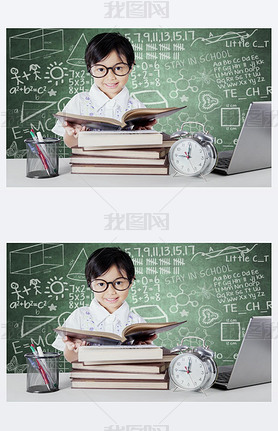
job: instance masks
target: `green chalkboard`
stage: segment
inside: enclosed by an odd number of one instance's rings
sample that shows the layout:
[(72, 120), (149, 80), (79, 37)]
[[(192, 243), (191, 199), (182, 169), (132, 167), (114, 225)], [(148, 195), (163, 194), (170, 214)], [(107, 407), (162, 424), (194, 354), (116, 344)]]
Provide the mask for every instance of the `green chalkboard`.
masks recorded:
[[(129, 293), (127, 300), (132, 310), (138, 313), (147, 321), (178, 321), (188, 319), (186, 324), (174, 330), (161, 334), (156, 342), (169, 348), (174, 347), (184, 336), (195, 336), (203, 338), (215, 352), (218, 364), (228, 364), (233, 362), (240, 346), (250, 317), (254, 315), (271, 315), (271, 245), (263, 243), (243, 244), (210, 243), (182, 244), (125, 244), (115, 244), (130, 254), (134, 262), (136, 273), (136, 280)], [(70, 313), (79, 307), (89, 305), (92, 298), (92, 293), (87, 286), (84, 274), (84, 269), (87, 258), (94, 250), (108, 244), (95, 244), (59, 243), (55, 244), (7, 244), (7, 366), (8, 372), (25, 372), (24, 355), (28, 351), (31, 342), (49, 351), (55, 336), (53, 328), (63, 323)], [(66, 371), (70, 366), (61, 358), (61, 370)]]
[[(171, 133), (180, 128), (183, 122), (190, 121), (201, 122), (214, 137), (217, 149), (233, 149), (240, 132), (250, 102), (257, 100), (271, 100), (271, 29), (164, 29), (157, 29), (116, 29), (131, 41), (135, 51), (136, 65), (127, 85), (130, 93), (149, 107), (188, 106), (180, 113), (160, 120), (154, 129)], [(65, 105), (76, 93), (89, 90), (93, 82), (92, 78), (87, 72), (84, 61), (84, 53), (87, 42), (95, 35), (112, 29), (7, 29), (7, 158), (20, 158), (26, 156), (24, 139), (29, 137), (30, 127), (46, 136), (52, 136), (51, 130), (55, 122), (52, 114), (63, 109)], [(60, 146), (60, 156), (70, 156), (70, 151), (62, 142)], [(200, 130), (200, 126), (190, 125), (185, 129)]]

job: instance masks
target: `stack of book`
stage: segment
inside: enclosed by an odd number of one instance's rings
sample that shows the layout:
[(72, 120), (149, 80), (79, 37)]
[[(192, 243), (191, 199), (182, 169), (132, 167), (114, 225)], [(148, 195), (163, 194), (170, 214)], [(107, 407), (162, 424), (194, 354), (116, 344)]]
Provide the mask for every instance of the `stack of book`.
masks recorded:
[[(169, 173), (169, 166), (167, 154), (174, 140), (163, 139), (163, 134), (153, 130), (140, 130), (140, 127), (144, 127), (152, 120), (171, 115), (178, 112), (185, 107), (178, 108), (141, 108), (128, 111), (123, 115), (121, 121), (105, 117), (96, 117), (84, 116), (60, 112), (56, 113), (54, 116), (62, 121), (66, 121), (70, 123), (76, 123), (86, 127), (87, 130), (79, 133), (78, 140), (78, 148), (73, 148), (70, 162), (72, 166), (72, 173), (83, 174), (89, 173), (98, 174), (133, 174), (166, 175)], [(128, 130), (133, 128), (138, 130)]]
[(64, 338), (65, 336), (85, 340), (87, 344), (95, 344), (91, 345), (81, 346), (78, 350), (78, 361), (72, 364), (73, 369), (71, 373), (72, 387), (74, 388), (147, 389), (168, 389), (169, 385), (167, 369), (170, 362), (175, 356), (175, 354), (171, 354), (169, 350), (150, 344), (126, 344), (132, 342), (137, 343), (149, 339), (152, 335), (157, 334), (174, 329), (187, 321), (179, 322), (164, 322), (138, 323), (126, 326), (121, 335), (107, 332), (93, 331), (83, 330), (65, 327), (57, 327), (54, 331)]
[(169, 388), (169, 379), (167, 370), (170, 362), (174, 357), (174, 354), (164, 354), (163, 348), (152, 345), (138, 345), (134, 346), (83, 346), (79, 348), (78, 361), (72, 364), (72, 371), (70, 375), (72, 388), (119, 389), (154, 389), (165, 390)]
[(72, 173), (116, 174), (137, 174), (160, 175), (167, 175), (169, 172), (169, 167), (167, 154), (173, 141), (163, 141), (163, 134), (152, 130), (139, 130), (137, 131), (91, 131), (80, 132), (78, 142), (78, 147), (72, 149), (72, 156), (70, 160), (72, 167)]

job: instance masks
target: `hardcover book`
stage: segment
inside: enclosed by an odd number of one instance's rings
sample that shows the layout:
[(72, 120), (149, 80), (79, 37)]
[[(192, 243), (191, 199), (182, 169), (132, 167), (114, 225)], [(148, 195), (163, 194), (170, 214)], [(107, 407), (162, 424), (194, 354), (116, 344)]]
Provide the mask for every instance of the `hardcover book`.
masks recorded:
[(125, 128), (143, 126), (147, 124), (151, 120), (156, 119), (171, 115), (185, 108), (186, 106), (175, 108), (177, 107), (166, 108), (141, 108), (130, 110), (125, 113), (120, 121), (112, 118), (104, 117), (85, 116), (63, 112), (57, 112), (54, 116), (59, 120), (82, 125), (86, 126), (87, 128), (98, 129), (111, 129), (120, 130)]
[(138, 323), (127, 326), (123, 331), (121, 336), (113, 333), (106, 332), (94, 331), (82, 330), (64, 327), (58, 327), (53, 330), (64, 338), (66, 336), (80, 339), (85, 340), (89, 343), (98, 344), (121, 344), (130, 343), (136, 341), (147, 339), (152, 335), (171, 330), (182, 324), (187, 320), (179, 322), (147, 323)]

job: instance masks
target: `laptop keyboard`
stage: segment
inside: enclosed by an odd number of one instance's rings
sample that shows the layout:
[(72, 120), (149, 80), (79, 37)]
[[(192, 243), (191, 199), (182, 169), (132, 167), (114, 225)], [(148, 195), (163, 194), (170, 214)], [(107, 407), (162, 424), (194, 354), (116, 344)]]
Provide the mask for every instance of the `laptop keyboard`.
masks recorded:
[(233, 154), (233, 151), (221, 151), (218, 155), (218, 160), (216, 166), (216, 168), (220, 168), (223, 169), (228, 168)]
[(223, 372), (219, 373), (217, 377), (216, 382), (223, 383), (228, 383), (229, 380), (231, 375), (231, 371), (227, 371), (229, 372)]
[(231, 158), (227, 157), (225, 158), (218, 159), (218, 161), (216, 167), (219, 168), (228, 168), (228, 167), (230, 163)]

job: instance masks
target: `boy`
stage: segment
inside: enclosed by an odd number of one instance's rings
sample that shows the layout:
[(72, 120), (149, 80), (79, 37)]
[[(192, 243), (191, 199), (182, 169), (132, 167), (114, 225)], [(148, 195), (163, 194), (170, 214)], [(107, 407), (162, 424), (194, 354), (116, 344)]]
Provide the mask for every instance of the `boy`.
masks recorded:
[[(85, 52), (85, 60), (88, 72), (94, 77), (94, 83), (89, 92), (83, 92), (76, 95), (68, 102), (63, 111), (69, 113), (90, 116), (108, 117), (120, 120), (123, 114), (127, 111), (138, 108), (146, 108), (139, 100), (130, 97), (129, 92), (125, 86), (128, 80), (130, 72), (135, 64), (135, 58), (132, 46), (128, 40), (118, 33), (103, 33), (97, 35), (89, 42)], [(63, 136), (65, 144), (69, 147), (77, 146), (78, 131), (85, 130), (84, 126), (66, 122), (63, 125), (59, 120), (52, 130), (55, 134)], [(155, 119), (142, 129), (149, 129), (156, 123)]]
[[(105, 247), (97, 250), (91, 254), (86, 264), (85, 271), (86, 279), (88, 285), (94, 293), (94, 298), (89, 307), (80, 307), (73, 312), (62, 325), (69, 328), (96, 331), (112, 332), (121, 335), (123, 329), (129, 324), (145, 322), (143, 318), (137, 314), (131, 312), (126, 301), (130, 288), (135, 278), (134, 267), (133, 263), (129, 255), (117, 247)], [(86, 344), (83, 340), (66, 337), (63, 339), (58, 334), (52, 346), (59, 350), (64, 350), (64, 356), (70, 362), (76, 361), (78, 357), (78, 347)], [(156, 338), (156, 334), (144, 342), (148, 344)]]

